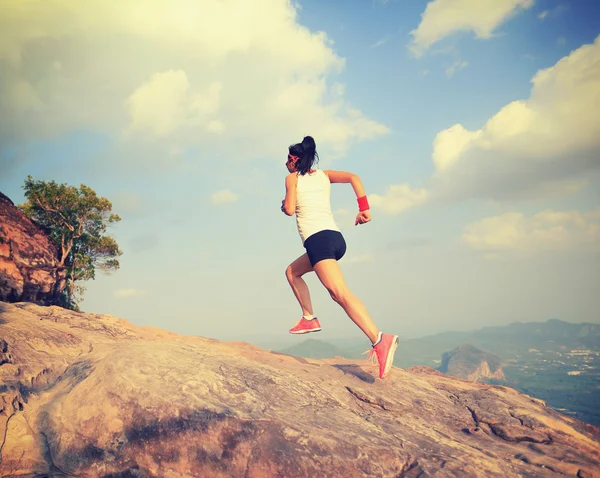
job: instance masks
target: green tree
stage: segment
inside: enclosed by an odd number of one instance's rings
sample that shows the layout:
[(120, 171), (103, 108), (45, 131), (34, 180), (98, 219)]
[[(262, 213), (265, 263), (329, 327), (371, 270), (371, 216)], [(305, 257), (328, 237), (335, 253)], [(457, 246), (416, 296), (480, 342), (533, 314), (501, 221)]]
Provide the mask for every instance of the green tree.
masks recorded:
[(79, 311), (79, 303), (85, 288), (77, 282), (94, 279), (97, 269), (107, 273), (119, 268), (118, 258), (122, 253), (115, 239), (105, 234), (108, 226), (122, 219), (112, 212), (112, 204), (108, 199), (98, 196), (94, 190), (83, 184), (78, 188), (54, 182), (35, 181), (30, 174), (25, 181), (24, 187), (26, 202), (18, 206), (26, 215), (46, 229), (60, 250), (59, 266), (66, 269), (66, 284), (61, 297), (61, 306)]

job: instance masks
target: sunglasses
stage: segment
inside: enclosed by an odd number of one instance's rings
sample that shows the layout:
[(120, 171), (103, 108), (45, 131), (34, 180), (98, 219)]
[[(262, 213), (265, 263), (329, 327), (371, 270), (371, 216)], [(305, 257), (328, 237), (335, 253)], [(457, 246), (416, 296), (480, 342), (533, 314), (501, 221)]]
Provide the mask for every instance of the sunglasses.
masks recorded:
[(287, 162), (294, 161), (298, 160), (300, 158), (297, 156), (293, 156), (295, 155), (288, 154), (287, 157), (288, 158)]

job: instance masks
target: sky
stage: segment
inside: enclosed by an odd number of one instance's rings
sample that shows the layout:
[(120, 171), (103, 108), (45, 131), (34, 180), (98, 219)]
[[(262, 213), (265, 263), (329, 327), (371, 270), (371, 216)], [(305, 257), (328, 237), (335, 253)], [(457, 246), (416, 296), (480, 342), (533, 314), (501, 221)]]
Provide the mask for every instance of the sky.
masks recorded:
[[(47, 0), (1, 1), (0, 6), (0, 191), (22, 204), (24, 178), (87, 186), (109, 199), (123, 220), (108, 230), (122, 248), (119, 271), (86, 282), (82, 311), (114, 315), (139, 326), (153, 326), (183, 334), (282, 346), (304, 340), (287, 332), (302, 315), (284, 275), (286, 266), (304, 252), (294, 219), (281, 213), (288, 146), (311, 134), (316, 140), (320, 168), (344, 170), (360, 175), (372, 207), (372, 222), (354, 227), (357, 204), (351, 185), (332, 185), (332, 210), (349, 247), (340, 264), (349, 287), (363, 302), (380, 330), (409, 338), (447, 331), (557, 318), (570, 322), (600, 322), (600, 12), (594, 0), (445, 0), (419, 1), (349, 0), (345, 2), (266, 0), (133, 0), (126, 2)], [(366, 339), (312, 274), (305, 277), (323, 329), (315, 339)]]

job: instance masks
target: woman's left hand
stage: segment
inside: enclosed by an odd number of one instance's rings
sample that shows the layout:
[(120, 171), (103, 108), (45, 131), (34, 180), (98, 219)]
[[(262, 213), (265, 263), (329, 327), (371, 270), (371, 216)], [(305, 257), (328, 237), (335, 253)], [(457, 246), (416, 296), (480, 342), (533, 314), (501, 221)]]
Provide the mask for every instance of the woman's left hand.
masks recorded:
[(364, 224), (371, 221), (371, 217), (369, 209), (364, 211), (361, 211), (357, 214), (355, 222), (355, 226), (359, 224)]

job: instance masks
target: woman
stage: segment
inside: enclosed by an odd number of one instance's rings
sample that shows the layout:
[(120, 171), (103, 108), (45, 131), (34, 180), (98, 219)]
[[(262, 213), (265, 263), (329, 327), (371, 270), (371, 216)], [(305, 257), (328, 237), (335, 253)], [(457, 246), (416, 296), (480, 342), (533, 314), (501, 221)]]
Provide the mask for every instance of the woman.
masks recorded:
[(330, 203), (330, 195), (331, 183), (350, 183), (356, 193), (359, 209), (356, 219), (355, 225), (368, 223), (371, 219), (368, 202), (361, 180), (357, 175), (341, 171), (312, 169), (317, 157), (315, 140), (308, 135), (301, 143), (290, 146), (286, 165), (289, 172), (285, 180), (286, 195), (281, 208), (284, 213), (289, 216), (296, 214), (297, 227), (303, 244), (307, 252), (290, 264), (286, 270), (286, 277), (302, 309), (303, 316), (289, 333), (300, 334), (321, 331), (318, 319), (314, 316), (308, 287), (302, 277), (306, 273), (314, 271), (331, 296), (370, 340), (373, 348), (370, 353), (369, 358), (376, 356), (379, 366), (379, 375), (381, 379), (390, 371), (398, 341), (398, 336), (390, 334), (383, 334), (375, 325), (362, 302), (348, 289), (338, 263), (346, 251), (346, 243), (332, 215)]

